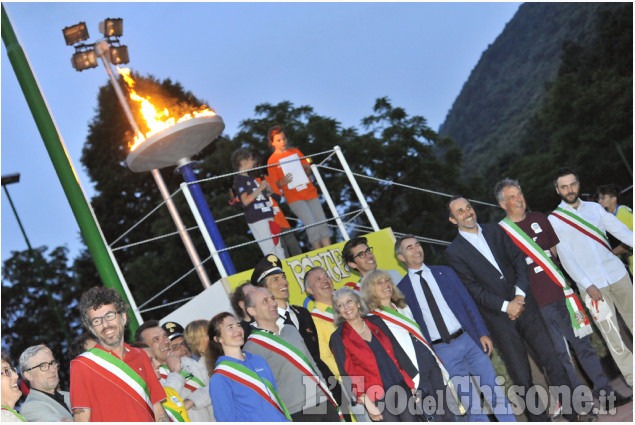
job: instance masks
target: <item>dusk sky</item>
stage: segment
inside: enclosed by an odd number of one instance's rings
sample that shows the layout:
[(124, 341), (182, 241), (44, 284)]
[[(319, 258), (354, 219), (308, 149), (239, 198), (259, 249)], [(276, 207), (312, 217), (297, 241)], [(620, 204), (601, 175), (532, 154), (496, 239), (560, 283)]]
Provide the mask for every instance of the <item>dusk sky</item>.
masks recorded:
[[(99, 40), (98, 23), (106, 18), (123, 18), (124, 32), (121, 42), (129, 47), (130, 69), (141, 74), (173, 79), (207, 103), (225, 120), (225, 135), (235, 136), (242, 120), (254, 117), (255, 105), (290, 100), (295, 106), (310, 105), (317, 114), (333, 118), (346, 127), (356, 127), (362, 132), (361, 119), (371, 114), (375, 98), (386, 96), (409, 114), (425, 116), (431, 128), (437, 130), (485, 49), (496, 39), (521, 3), (110, 3), (27, 3), (3, 2), (36, 76), (83, 187), (89, 198), (95, 192), (80, 162), (81, 151), (96, 109), (98, 88), (109, 82), (103, 66), (77, 73), (71, 66), (72, 47), (65, 45), (61, 29), (85, 20), (92, 42)], [(33, 247), (67, 245), (72, 260), (81, 248), (79, 229), (13, 71), (3, 43), (1, 61), (1, 175), (21, 173), (21, 182), (7, 187)], [(26, 244), (3, 190), (1, 198), (1, 259), (6, 260), (12, 251), (26, 250)]]

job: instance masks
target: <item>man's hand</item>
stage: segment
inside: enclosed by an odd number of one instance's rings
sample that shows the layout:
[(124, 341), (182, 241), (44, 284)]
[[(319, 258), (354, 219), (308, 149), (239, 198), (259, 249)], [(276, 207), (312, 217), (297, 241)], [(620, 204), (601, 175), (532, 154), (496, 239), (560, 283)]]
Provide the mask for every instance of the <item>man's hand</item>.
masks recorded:
[(524, 309), (524, 296), (516, 295), (513, 300), (509, 302), (507, 308), (506, 312), (507, 312), (510, 319), (514, 320), (518, 318)]
[(364, 405), (372, 421), (381, 421), (383, 420), (383, 416), (376, 405), (365, 395), (363, 395), (364, 401)]
[(89, 409), (78, 408), (73, 410), (73, 418), (74, 422), (90, 422), (91, 410)]
[(595, 285), (590, 285), (586, 290), (587, 294), (595, 301), (602, 301), (604, 300), (603, 296), (601, 292)]
[(489, 356), (491, 356), (491, 355), (493, 348), (493, 343), (490, 337), (486, 335), (480, 337), (480, 342), (482, 346), (483, 350), (483, 352)]
[(162, 406), (161, 402), (160, 402), (153, 404), (153, 410), (155, 417), (155, 422), (171, 422), (170, 418), (165, 411), (164, 407)]
[(189, 410), (190, 408), (195, 407), (195, 403), (192, 400), (188, 399), (186, 400), (184, 400), (184, 406), (186, 410)]
[(181, 371), (181, 367), (180, 356), (179, 356), (175, 353), (171, 351), (167, 353), (167, 356), (166, 363), (170, 371), (170, 372), (174, 372), (178, 373)]

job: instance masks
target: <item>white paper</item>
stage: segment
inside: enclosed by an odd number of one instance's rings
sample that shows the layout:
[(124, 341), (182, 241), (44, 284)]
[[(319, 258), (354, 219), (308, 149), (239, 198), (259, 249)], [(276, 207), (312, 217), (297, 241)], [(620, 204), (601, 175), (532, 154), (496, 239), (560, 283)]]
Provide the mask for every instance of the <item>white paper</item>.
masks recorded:
[(294, 189), (299, 186), (306, 185), (310, 182), (305, 172), (301, 162), (297, 154), (293, 154), (280, 160), (280, 165), (284, 175), (291, 173), (293, 177), (292, 181), (288, 185), (288, 189)]

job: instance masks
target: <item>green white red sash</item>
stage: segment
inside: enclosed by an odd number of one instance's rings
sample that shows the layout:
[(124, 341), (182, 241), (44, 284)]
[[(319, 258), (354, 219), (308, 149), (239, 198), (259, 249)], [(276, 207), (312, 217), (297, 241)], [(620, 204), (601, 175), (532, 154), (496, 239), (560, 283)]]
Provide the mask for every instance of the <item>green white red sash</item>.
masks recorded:
[(348, 282), (343, 286), (349, 287), (349, 288), (358, 292), (360, 292), (361, 288), (361, 280), (358, 282)]
[(135, 401), (146, 409), (150, 417), (154, 419), (154, 413), (149, 391), (146, 382), (129, 366), (125, 362), (108, 352), (95, 347), (81, 354), (81, 355), (76, 359), (120, 388)]
[[(185, 378), (185, 382), (184, 387), (192, 392), (197, 390), (200, 388), (205, 387), (205, 383), (204, 383), (194, 375), (183, 370), (178, 373)], [(167, 379), (167, 377), (170, 372), (169, 368), (165, 365), (161, 365), (159, 369), (160, 375), (162, 379)]]
[(539, 266), (549, 276), (552, 281), (563, 289), (567, 306), (574, 331), (577, 336), (582, 337), (592, 332), (589, 319), (585, 313), (579, 300), (572, 289), (568, 285), (562, 272), (540, 246), (517, 225), (511, 220), (506, 217), (498, 223), (506, 232), (517, 246)]
[(425, 338), (419, 325), (412, 319), (394, 309), (380, 305), (380, 308), (375, 310), (371, 314), (377, 315), (385, 321), (395, 324), (401, 327), (424, 344), (424, 346), (428, 349), (435, 359), (441, 371), (444, 381), (450, 388), (458, 404), (461, 414), (465, 414), (466, 410), (462, 405), (452, 382), (449, 378), (449, 374), (438, 356)]
[(328, 398), (331, 403), (337, 408), (341, 421), (344, 421), (338, 405), (327, 386), (317, 373), (313, 368), (310, 362), (304, 354), (294, 346), (290, 344), (279, 336), (271, 334), (261, 330), (253, 330), (248, 339), (249, 340), (270, 350), (280, 355), (286, 359), (298, 369), (302, 374), (311, 378), (320, 388)]
[(173, 422), (186, 422), (185, 418), (176, 410), (170, 407), (165, 404), (163, 404), (164, 409), (172, 421)]
[(258, 375), (253, 371), (241, 364), (230, 360), (223, 360), (217, 364), (213, 374), (219, 374), (227, 377), (232, 380), (253, 390), (266, 401), (282, 413), (290, 421), (292, 420), (290, 415), (275, 389), (272, 383), (265, 378)]
[(328, 306), (325, 311), (322, 311), (316, 307), (311, 311), (311, 315), (314, 317), (319, 318), (323, 320), (328, 321), (331, 323), (335, 323), (334, 322), (333, 310), (331, 306)]
[(16, 411), (13, 409), (7, 406), (1, 405), (3, 406), (0, 406), (2, 411), (8, 411), (12, 413), (19, 419), (24, 422), (27, 422), (25, 418)]
[(559, 219), (597, 242), (610, 251), (611, 251), (610, 245), (607, 236), (599, 229), (577, 215), (558, 207), (553, 211), (551, 215)]

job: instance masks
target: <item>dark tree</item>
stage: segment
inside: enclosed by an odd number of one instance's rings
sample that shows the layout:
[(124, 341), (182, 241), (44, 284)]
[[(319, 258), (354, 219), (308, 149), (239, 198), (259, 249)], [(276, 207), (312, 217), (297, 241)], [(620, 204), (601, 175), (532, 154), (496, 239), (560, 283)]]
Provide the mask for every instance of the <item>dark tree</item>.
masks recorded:
[(2, 344), (16, 364), (22, 351), (31, 345), (44, 344), (50, 347), (54, 355), (61, 363), (59, 370), (62, 389), (68, 389), (69, 381), (69, 359), (67, 355), (68, 345), (51, 304), (45, 287), (49, 288), (54, 302), (71, 337), (74, 338), (83, 332), (76, 306), (82, 292), (95, 284), (95, 281), (77, 279), (76, 274), (68, 265), (68, 248), (58, 247), (49, 252), (45, 246), (33, 250), (33, 255), (37, 258), (38, 270), (28, 250), (12, 253), (11, 257), (4, 262), (2, 270)]

